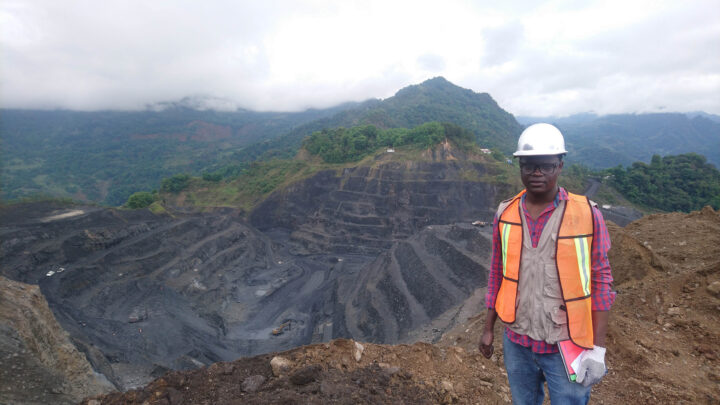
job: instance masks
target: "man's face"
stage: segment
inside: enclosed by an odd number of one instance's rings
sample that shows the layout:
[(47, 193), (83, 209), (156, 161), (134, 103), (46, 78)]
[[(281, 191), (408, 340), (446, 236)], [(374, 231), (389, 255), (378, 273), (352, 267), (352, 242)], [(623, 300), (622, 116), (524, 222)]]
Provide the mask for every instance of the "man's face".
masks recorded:
[(520, 158), (521, 176), (522, 183), (526, 188), (527, 192), (535, 194), (543, 194), (555, 190), (557, 185), (557, 180), (564, 164), (557, 155), (542, 155), (540, 156), (526, 156)]

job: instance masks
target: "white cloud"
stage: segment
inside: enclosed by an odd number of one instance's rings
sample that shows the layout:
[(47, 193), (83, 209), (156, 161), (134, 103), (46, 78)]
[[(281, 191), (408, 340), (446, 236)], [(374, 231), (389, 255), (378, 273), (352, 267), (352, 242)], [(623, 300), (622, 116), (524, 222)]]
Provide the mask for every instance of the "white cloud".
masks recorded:
[(418, 68), (422, 71), (426, 71), (430, 74), (440, 72), (445, 68), (446, 64), (444, 59), (442, 56), (434, 54), (424, 54), (417, 57), (417, 62)]
[(248, 108), (266, 110), (295, 110), (310, 107), (324, 107), (345, 101), (388, 97), (400, 88), (440, 74), (459, 85), (491, 94), (503, 108), (521, 115), (567, 114), (583, 111), (611, 112), (703, 110), (720, 115), (720, 26), (720, 10), (716, 0), (676, 1), (546, 1), (504, 2), (491, 6), (465, 1), (371, 1), (365, 2), (303, 1), (104, 1), (4, 1), (0, 5), (0, 104), (4, 107), (59, 107), (81, 109), (140, 108), (149, 103), (179, 99), (200, 93)]

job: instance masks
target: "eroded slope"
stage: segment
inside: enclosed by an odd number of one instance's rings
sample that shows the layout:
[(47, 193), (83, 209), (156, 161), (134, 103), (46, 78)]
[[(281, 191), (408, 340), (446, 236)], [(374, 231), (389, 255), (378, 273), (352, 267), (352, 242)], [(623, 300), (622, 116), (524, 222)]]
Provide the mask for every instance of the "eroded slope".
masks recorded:
[(2, 365), (0, 372), (0, 403), (27, 404), (53, 403), (58, 404), (73, 404), (85, 397), (115, 390), (112, 384), (100, 374), (94, 372), (84, 355), (75, 348), (68, 335), (56, 321), (38, 287), (9, 280), (0, 275), (0, 358)]

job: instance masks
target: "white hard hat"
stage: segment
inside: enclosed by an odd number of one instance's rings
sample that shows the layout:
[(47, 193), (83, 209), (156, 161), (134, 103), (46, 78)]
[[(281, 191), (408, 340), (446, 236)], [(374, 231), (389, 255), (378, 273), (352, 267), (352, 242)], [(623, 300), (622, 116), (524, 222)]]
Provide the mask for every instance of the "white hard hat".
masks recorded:
[(555, 126), (545, 123), (538, 123), (530, 126), (523, 131), (518, 140), (518, 144), (517, 151), (512, 155), (517, 157), (522, 156), (549, 155), (557, 155), (566, 153), (564, 139), (562, 134)]

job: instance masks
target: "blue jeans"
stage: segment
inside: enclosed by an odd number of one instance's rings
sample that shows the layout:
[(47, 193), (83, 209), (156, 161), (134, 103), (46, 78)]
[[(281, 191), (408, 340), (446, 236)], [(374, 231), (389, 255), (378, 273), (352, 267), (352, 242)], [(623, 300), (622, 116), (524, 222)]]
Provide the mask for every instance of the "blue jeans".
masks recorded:
[(534, 353), (531, 348), (525, 347), (514, 343), (503, 333), (504, 360), (514, 405), (542, 405), (544, 398), (543, 382), (546, 381), (548, 386), (551, 404), (556, 405), (562, 405), (587, 404), (589, 400), (591, 387), (585, 387), (580, 384), (569, 381), (560, 353), (544, 354)]

